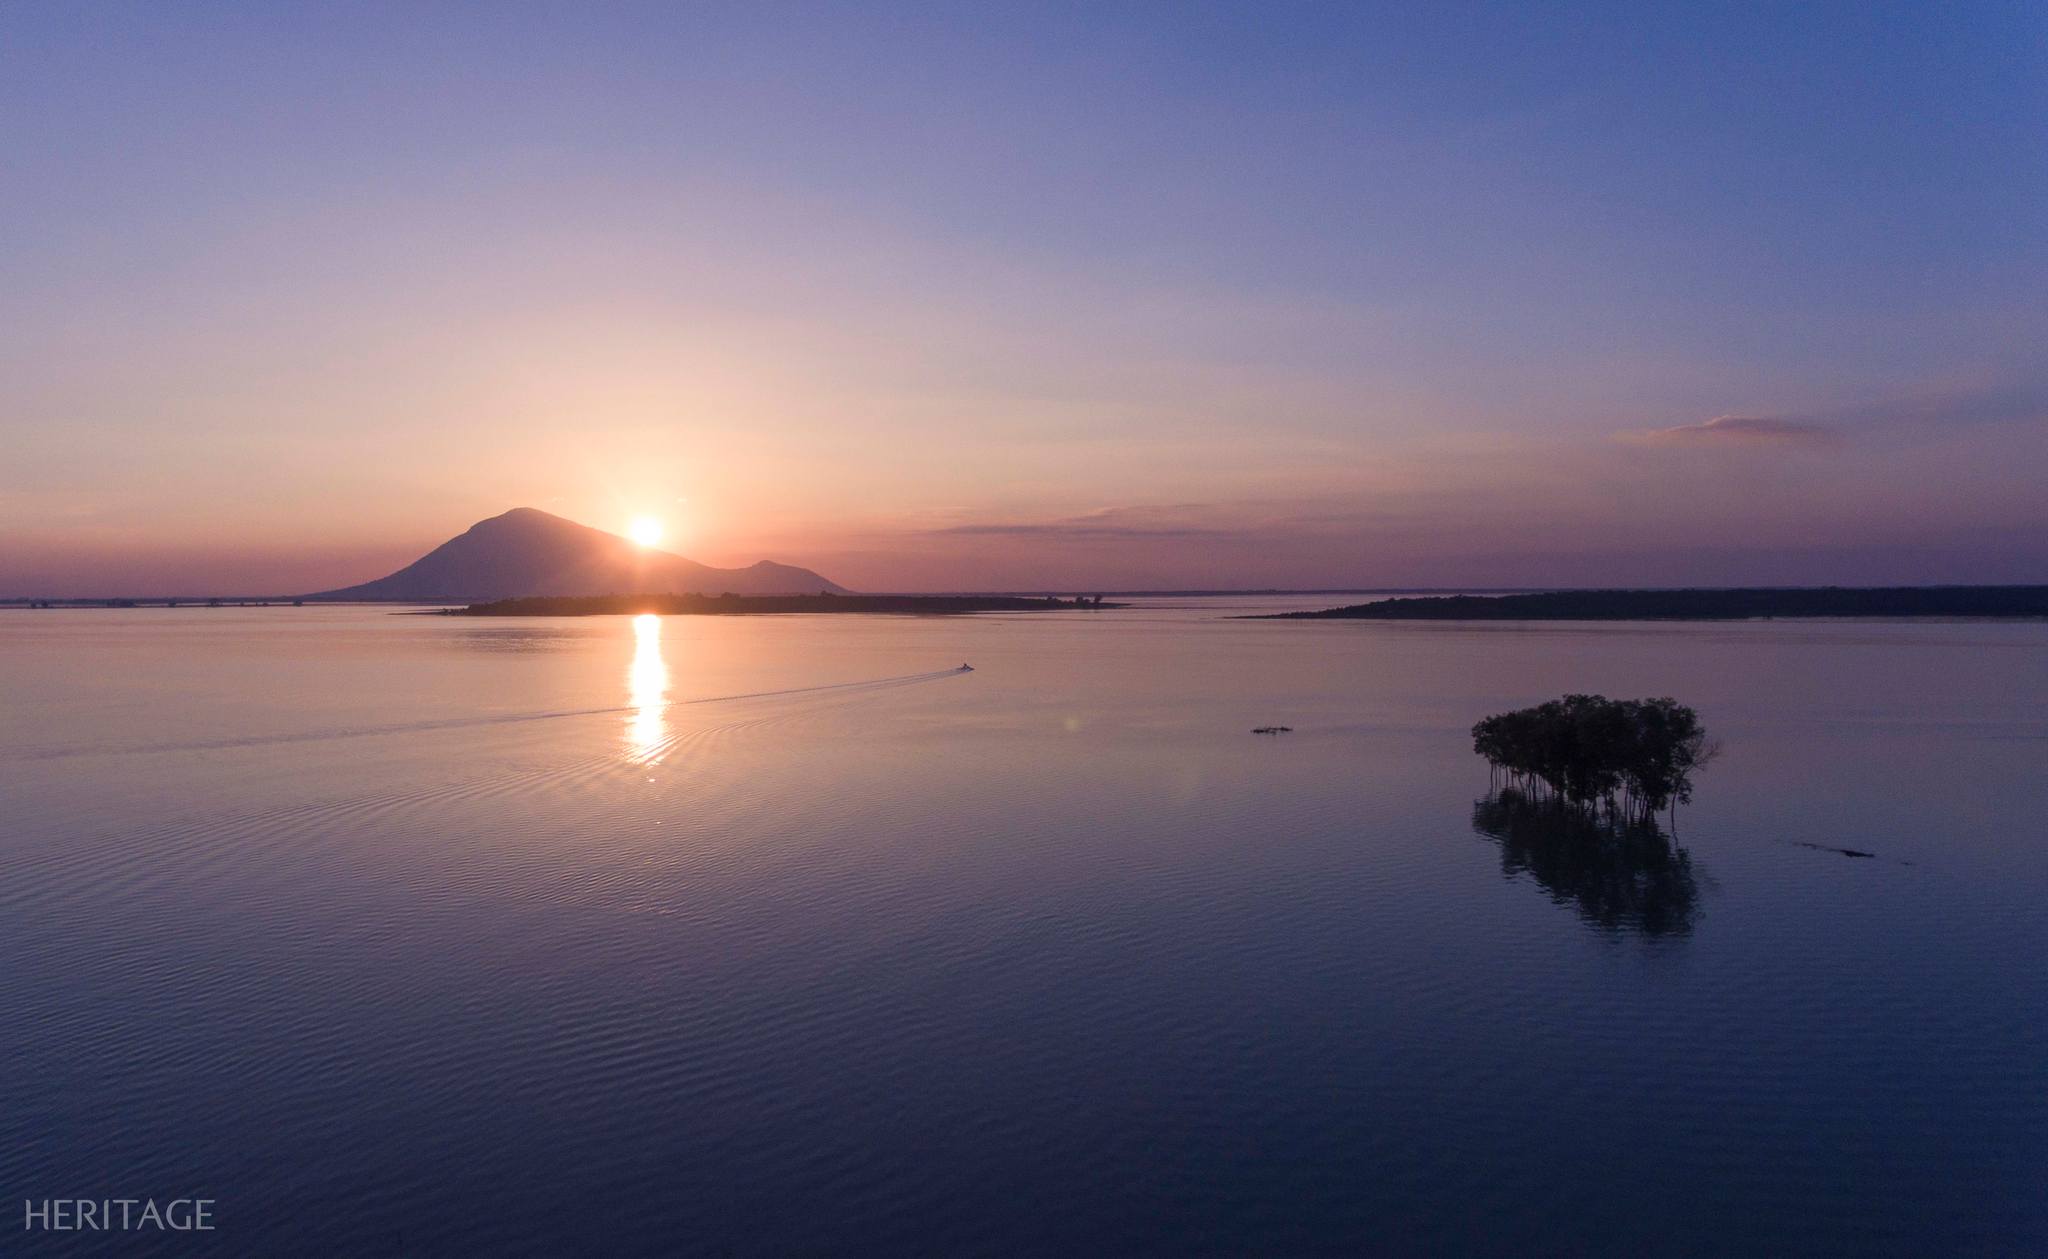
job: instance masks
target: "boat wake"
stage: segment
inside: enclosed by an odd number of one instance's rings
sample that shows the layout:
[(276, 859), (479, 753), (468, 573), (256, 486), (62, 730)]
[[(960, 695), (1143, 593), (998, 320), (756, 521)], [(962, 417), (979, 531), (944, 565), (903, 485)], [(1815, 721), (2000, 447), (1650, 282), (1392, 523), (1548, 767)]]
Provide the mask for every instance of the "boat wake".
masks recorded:
[(9, 760), (40, 761), (92, 756), (125, 755), (219, 750), (376, 737), (528, 723), (583, 717), (642, 712), (805, 695), (850, 694), (915, 685), (959, 676), (972, 669), (961, 667), (884, 678), (685, 699), (660, 701), (657, 705), (636, 704), (489, 714), (268, 735), (250, 735), (120, 746), (74, 745), (21, 749), (6, 754)]
[[(149, 873), (173, 870), (184, 880), (222, 877), (230, 860), (249, 864), (265, 853), (297, 863), (336, 858), (362, 826), (425, 826), (433, 811), (521, 801), (538, 802), (575, 792), (587, 816), (597, 817), (620, 803), (604, 796), (609, 784), (642, 780), (659, 768), (674, 782), (679, 770), (713, 761), (726, 741), (758, 735), (764, 727), (816, 716), (820, 711), (889, 691), (962, 675), (956, 668), (893, 677), (667, 701), (662, 709), (702, 710), (704, 719), (627, 750), (395, 790), (373, 791), (225, 816), (206, 809), (97, 839), (91, 845), (53, 844), (38, 852), (15, 853), (0, 894), (0, 911), (15, 910), (68, 888), (75, 893), (90, 888), (104, 895), (146, 895), (155, 885)], [(301, 743), (645, 712), (646, 705), (620, 705), (357, 728), (279, 739), (223, 740), (120, 749), (122, 753)]]

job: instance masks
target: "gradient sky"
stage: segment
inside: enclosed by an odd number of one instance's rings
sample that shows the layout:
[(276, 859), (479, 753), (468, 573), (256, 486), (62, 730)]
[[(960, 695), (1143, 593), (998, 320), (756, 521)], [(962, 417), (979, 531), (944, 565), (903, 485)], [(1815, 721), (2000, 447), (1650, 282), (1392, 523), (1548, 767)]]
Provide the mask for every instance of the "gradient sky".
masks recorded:
[(787, 560), (864, 589), (2048, 580), (2048, 6), (2017, 4), (1292, 5), (1233, 5), (0, 5), (0, 594), (287, 592), (377, 577), (486, 515), (529, 504), (614, 530), (639, 513), (666, 518), (672, 548), (709, 563)]

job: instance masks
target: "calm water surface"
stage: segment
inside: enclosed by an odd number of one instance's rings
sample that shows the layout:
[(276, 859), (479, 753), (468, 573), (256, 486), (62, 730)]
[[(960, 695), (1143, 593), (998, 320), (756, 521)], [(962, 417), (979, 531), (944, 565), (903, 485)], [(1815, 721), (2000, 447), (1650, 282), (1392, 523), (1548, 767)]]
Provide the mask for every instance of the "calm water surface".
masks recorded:
[[(1890, 623), (1479, 627), (1231, 622), (1251, 601), (1157, 601), (1124, 611), (1039, 617), (464, 620), (351, 609), (0, 611), (0, 1196), (215, 1198), (216, 1233), (173, 1241), (0, 1233), (5, 1253), (434, 1254), (917, 1253), (2044, 1254), (2048, 1233), (2048, 625)], [(1465, 729), (1480, 715), (1573, 690), (1679, 697), (1727, 743), (1662, 860), (1586, 861), (1491, 813)]]

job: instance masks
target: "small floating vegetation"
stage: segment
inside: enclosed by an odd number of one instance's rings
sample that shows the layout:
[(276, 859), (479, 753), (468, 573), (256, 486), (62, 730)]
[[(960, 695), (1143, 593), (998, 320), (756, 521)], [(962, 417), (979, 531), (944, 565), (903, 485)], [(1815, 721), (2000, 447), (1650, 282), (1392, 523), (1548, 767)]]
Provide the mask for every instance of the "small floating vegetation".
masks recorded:
[(1251, 732), (1257, 735), (1277, 735), (1292, 732), (1293, 727), (1281, 725), (1255, 727)]
[(1851, 858), (1875, 859), (1876, 853), (1849, 848), (1802, 841), (1794, 841), (1794, 846), (1824, 852), (1832, 853)]
[(1712, 760), (1720, 749), (1708, 737), (1696, 711), (1669, 698), (1615, 701), (1599, 695), (1573, 694), (1529, 708), (1489, 716), (1472, 727), (1474, 750), (1493, 766), (1495, 790), (1509, 786), (1531, 802), (1551, 802), (1592, 815), (1604, 814), (1619, 821), (1641, 821), (1692, 797), (1692, 775)]

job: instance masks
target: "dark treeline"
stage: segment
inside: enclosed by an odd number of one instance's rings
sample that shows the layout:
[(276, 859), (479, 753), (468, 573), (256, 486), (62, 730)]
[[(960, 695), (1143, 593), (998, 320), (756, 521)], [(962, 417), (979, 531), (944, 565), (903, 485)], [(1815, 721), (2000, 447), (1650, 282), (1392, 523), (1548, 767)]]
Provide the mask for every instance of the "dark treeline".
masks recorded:
[(1599, 816), (1554, 799), (1536, 799), (1510, 787), (1474, 805), (1472, 823), (1476, 832), (1499, 843), (1502, 871), (1511, 877), (1528, 873), (1558, 903), (1571, 905), (1587, 923), (1609, 931), (1626, 931), (1652, 937), (1689, 934), (1699, 914), (1699, 888), (1690, 856), (1649, 817)]
[(0, 607), (23, 607), (31, 609), (75, 609), (98, 608), (130, 609), (150, 607), (179, 608), (268, 607), (285, 604), (297, 607), (305, 605), (302, 598), (227, 597), (211, 596), (149, 596), (145, 597), (83, 597), (12, 599), (0, 597)]
[(1716, 752), (1695, 711), (1671, 699), (1611, 700), (1603, 696), (1575, 694), (1532, 707), (1486, 717), (1472, 728), (1474, 750), (1492, 765), (1496, 787), (1511, 786), (1533, 799), (1548, 799), (1590, 812), (1601, 811), (1626, 819), (1644, 818), (1691, 798), (1693, 772), (1708, 762)]
[(1501, 620), (1722, 620), (1779, 617), (1951, 617), (2048, 618), (2048, 586), (1948, 586), (1884, 588), (1777, 588), (1561, 591), (1491, 596), (1466, 595), (1392, 599), (1318, 611), (1285, 613), (1262, 619)]
[(508, 599), (451, 610), (452, 614), (483, 616), (561, 616), (657, 614), (674, 615), (729, 615), (806, 613), (955, 614), (981, 612), (1034, 612), (1118, 607), (1097, 596), (1071, 599), (984, 596), (803, 595), (771, 596), (663, 594), (630, 596), (546, 597)]

